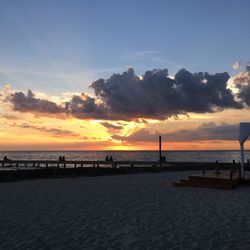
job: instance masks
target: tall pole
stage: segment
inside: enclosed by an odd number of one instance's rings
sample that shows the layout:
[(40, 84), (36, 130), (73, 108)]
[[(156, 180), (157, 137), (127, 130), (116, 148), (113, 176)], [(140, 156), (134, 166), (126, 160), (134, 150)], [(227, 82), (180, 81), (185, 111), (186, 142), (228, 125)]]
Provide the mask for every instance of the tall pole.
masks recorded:
[(240, 170), (241, 174), (241, 178), (244, 178), (245, 174), (244, 165), (244, 143), (240, 143), (241, 158), (241, 172)]
[(159, 157), (160, 169), (161, 167), (162, 156), (161, 147), (161, 136), (159, 136)]

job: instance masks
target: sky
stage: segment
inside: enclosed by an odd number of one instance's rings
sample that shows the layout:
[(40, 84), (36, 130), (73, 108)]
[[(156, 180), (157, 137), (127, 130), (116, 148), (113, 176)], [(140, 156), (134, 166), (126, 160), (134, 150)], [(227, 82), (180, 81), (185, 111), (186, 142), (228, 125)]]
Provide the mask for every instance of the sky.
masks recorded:
[(164, 150), (174, 150), (238, 149), (237, 135), (239, 122), (250, 122), (250, 1), (246, 0), (147, 0), (121, 1), (109, 0), (105, 1), (57, 0), (0, 0), (0, 123), (2, 128), (0, 132), (0, 150), (148, 150), (157, 149), (158, 135), (163, 136)]

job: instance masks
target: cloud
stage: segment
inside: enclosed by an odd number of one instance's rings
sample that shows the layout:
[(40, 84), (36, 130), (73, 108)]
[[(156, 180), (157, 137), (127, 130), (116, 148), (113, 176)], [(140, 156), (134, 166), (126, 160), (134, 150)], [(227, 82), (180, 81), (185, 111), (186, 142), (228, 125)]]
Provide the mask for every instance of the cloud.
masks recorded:
[(142, 51), (138, 51), (133, 53), (127, 54), (121, 57), (122, 60), (125, 60), (137, 58), (148, 56), (153, 56), (160, 55), (161, 53), (160, 51), (150, 50), (146, 50)]
[(123, 129), (123, 126), (121, 125), (116, 125), (106, 122), (100, 122), (101, 125), (109, 129), (119, 130)]
[(101, 103), (97, 104), (95, 98), (93, 98), (83, 93), (81, 96), (75, 95), (73, 96), (71, 100), (68, 104), (67, 110), (71, 113), (72, 116), (81, 119), (86, 119), (90, 118), (103, 119), (107, 116), (107, 111), (105, 106)]
[(22, 92), (16, 92), (8, 96), (7, 99), (9, 101), (13, 104), (13, 111), (26, 112), (43, 115), (58, 115), (62, 114), (68, 116), (72, 116), (80, 119), (97, 118), (101, 118), (102, 116), (106, 116), (106, 111), (103, 105), (95, 103), (95, 99), (83, 93), (82, 95), (74, 95), (69, 102), (66, 102), (59, 105), (55, 102), (43, 99), (37, 98), (34, 93), (30, 89), (26, 95)]
[[(144, 129), (141, 129), (128, 136), (114, 135), (110, 136), (112, 137), (112, 139), (121, 141), (130, 142), (153, 142), (158, 140), (158, 136), (161, 135), (157, 132), (151, 133), (148, 131)], [(163, 137), (165, 137), (164, 135)]]
[[(95, 92), (95, 96), (92, 97), (84, 93), (81, 95), (75, 95), (67, 102), (60, 105), (54, 102), (36, 97), (30, 89), (26, 95), (22, 92), (16, 92), (10, 95), (8, 99), (13, 105), (14, 111), (44, 114), (62, 114), (80, 119), (124, 120), (125, 121), (143, 119), (147, 118), (152, 119), (164, 120), (170, 117), (177, 117), (182, 114), (187, 114), (191, 112), (197, 113), (218, 112), (229, 108), (240, 109), (244, 106), (239, 102), (235, 101), (233, 93), (227, 86), (227, 82), (229, 78), (228, 73), (209, 74), (204, 72), (192, 73), (184, 69), (179, 70), (175, 76), (170, 78), (167, 69), (156, 69), (148, 71), (141, 77), (136, 75), (132, 67), (122, 74), (114, 74), (108, 79), (99, 79), (93, 82), (90, 86)], [(245, 98), (243, 94), (240, 98)]]
[(55, 103), (51, 101), (46, 100), (37, 98), (35, 98), (35, 96), (31, 90), (28, 90), (28, 92), (26, 96), (23, 92), (16, 92), (10, 95), (8, 98), (13, 105), (13, 110), (16, 111), (25, 112), (42, 113), (55, 114), (59, 113), (63, 113), (67, 112), (66, 107), (60, 106)]
[(240, 72), (234, 79), (234, 84), (235, 82), (237, 89), (238, 87), (238, 92), (237, 97), (246, 105), (250, 106), (250, 65), (247, 65), (245, 70), (244, 72)]
[(232, 66), (234, 70), (235, 69), (236, 70), (242, 67), (240, 62), (236, 61)]
[(248, 62), (240, 61), (235, 61), (237, 62), (233, 63), (232, 68), (233, 66), (233, 69), (237, 70), (243, 68), (244, 68), (248, 65), (250, 64), (249, 60)]
[(147, 71), (142, 78), (138, 77), (132, 68), (122, 74), (115, 74), (106, 80), (100, 79), (92, 83), (91, 86), (94, 90), (97, 97), (101, 99), (104, 105), (108, 107), (111, 114), (118, 114), (126, 116), (133, 119), (138, 118), (144, 118), (163, 119), (181, 114), (187, 114), (188, 112), (203, 113), (220, 111), (227, 108), (242, 108), (241, 104), (236, 102), (230, 89), (227, 88), (227, 82), (230, 76), (226, 73), (219, 73), (212, 75), (202, 72), (193, 74), (184, 69), (180, 70), (173, 79), (169, 78), (167, 69)]
[(51, 136), (56, 137), (78, 137), (82, 136), (78, 133), (73, 132), (69, 130), (66, 130), (58, 128), (49, 128), (42, 126), (43, 127), (27, 124), (29, 123), (20, 123), (22, 124), (13, 123), (11, 126), (22, 128), (24, 128), (36, 130), (41, 132), (45, 132), (50, 134)]
[(208, 123), (204, 123), (196, 129), (183, 129), (170, 132), (166, 133), (153, 132), (153, 133), (145, 129), (141, 129), (128, 136), (113, 135), (112, 138), (116, 140), (128, 142), (156, 142), (160, 134), (166, 142), (182, 142), (197, 141), (220, 140), (237, 140), (238, 130), (238, 124), (232, 124), (232, 125), (224, 123), (217, 125), (212, 122)]
[(100, 122), (100, 124), (106, 128), (109, 134), (113, 134), (119, 132), (117, 131), (121, 131), (124, 127), (126, 125), (117, 124), (119, 123), (115, 124), (107, 122)]

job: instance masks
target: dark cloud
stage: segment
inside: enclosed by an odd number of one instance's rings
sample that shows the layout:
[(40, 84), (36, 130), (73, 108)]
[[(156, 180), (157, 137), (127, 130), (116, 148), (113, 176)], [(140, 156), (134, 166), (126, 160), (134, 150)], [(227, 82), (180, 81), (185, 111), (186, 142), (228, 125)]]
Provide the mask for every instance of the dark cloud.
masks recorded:
[(180, 100), (180, 108), (188, 112), (203, 113), (220, 111), (227, 108), (235, 108), (237, 109), (242, 108), (242, 105), (236, 102), (233, 95), (231, 90), (227, 88), (227, 82), (230, 77), (227, 73), (217, 73), (213, 75), (206, 73), (201, 73), (203, 72), (193, 74), (183, 69), (175, 75), (176, 86), (176, 90), (178, 94), (177, 98)]
[(236, 82), (236, 87), (237, 87), (239, 91), (238, 96), (242, 101), (242, 102), (248, 106), (250, 106), (250, 65), (247, 65), (246, 68), (245, 72), (242, 72), (237, 75), (234, 80), (235, 84)]
[(123, 126), (121, 125), (116, 125), (106, 122), (100, 122), (101, 125), (109, 129), (119, 130), (123, 129)]
[(51, 101), (46, 100), (37, 98), (35, 96), (31, 90), (28, 90), (28, 92), (26, 96), (23, 92), (14, 92), (16, 93), (10, 95), (9, 98), (13, 105), (13, 109), (16, 111), (24, 112), (45, 113), (51, 114), (64, 113), (66, 112), (66, 108), (58, 105), (55, 103)]
[(12, 94), (7, 98), (13, 105), (13, 110), (21, 112), (28, 112), (32, 113), (56, 115), (61, 114), (75, 117), (80, 119), (97, 118), (101, 118), (106, 116), (106, 110), (102, 104), (96, 104), (95, 99), (83, 93), (81, 96), (77, 95), (73, 96), (70, 101), (59, 105), (54, 102), (47, 100), (37, 98), (31, 90), (28, 90), (27, 96), (22, 92), (16, 92)]
[(193, 74), (184, 69), (180, 70), (173, 79), (169, 78), (167, 69), (146, 71), (142, 79), (135, 74), (133, 69), (131, 68), (122, 74), (115, 74), (106, 80), (100, 79), (92, 83), (91, 86), (94, 90), (97, 97), (101, 99), (105, 106), (109, 107), (110, 114), (121, 114), (130, 118), (148, 118), (163, 119), (181, 114), (185, 114), (189, 112), (203, 113), (220, 111), (227, 108), (242, 108), (241, 104), (235, 101), (231, 90), (227, 88), (227, 82), (229, 78), (228, 73), (218, 73), (213, 75), (201, 72)]
[(100, 124), (106, 128), (107, 128), (108, 133), (111, 134), (117, 133), (117, 131), (119, 131), (123, 129), (124, 127), (124, 125), (118, 124), (114, 124), (107, 122), (100, 122)]
[(228, 125), (230, 124), (222, 123), (221, 125), (217, 125), (212, 122), (208, 123), (205, 123), (195, 129), (190, 130), (186, 129), (178, 130), (173, 132), (165, 133), (154, 132), (152, 133), (144, 129), (141, 129), (128, 136), (113, 135), (112, 138), (116, 140), (124, 141), (129, 142), (157, 142), (159, 134), (161, 135), (166, 142), (182, 142), (210, 140), (237, 140), (238, 132), (238, 124)]
[(105, 107), (102, 103), (97, 104), (95, 98), (93, 98), (83, 93), (81, 96), (75, 95), (72, 97), (71, 101), (67, 104), (67, 108), (71, 115), (80, 119), (96, 118), (97, 119), (105, 119), (107, 115), (107, 111)]
[[(90, 86), (95, 91), (95, 97), (91, 97), (83, 93), (82, 95), (74, 95), (69, 102), (59, 105), (51, 101), (39, 99), (29, 90), (27, 96), (21, 92), (13, 93), (9, 98), (13, 105), (14, 110), (22, 112), (29, 112), (47, 114), (64, 114), (81, 119), (123, 120), (127, 121), (132, 120), (145, 122), (144, 118), (159, 119), (165, 119), (171, 117), (176, 117), (181, 114), (188, 114), (189, 112), (202, 113), (222, 111), (223, 109), (232, 108), (238, 109), (243, 108), (242, 104), (235, 101), (231, 90), (227, 88), (227, 82), (229, 78), (228, 73), (224, 73), (210, 74), (201, 72), (199, 73), (191, 73), (184, 69), (180, 70), (173, 79), (169, 78), (167, 69), (155, 69), (150, 71), (146, 71), (142, 78), (137, 76), (132, 68), (122, 74), (114, 74), (106, 80), (102, 79), (93, 82)], [(242, 94), (241, 98), (245, 98), (245, 94)]]

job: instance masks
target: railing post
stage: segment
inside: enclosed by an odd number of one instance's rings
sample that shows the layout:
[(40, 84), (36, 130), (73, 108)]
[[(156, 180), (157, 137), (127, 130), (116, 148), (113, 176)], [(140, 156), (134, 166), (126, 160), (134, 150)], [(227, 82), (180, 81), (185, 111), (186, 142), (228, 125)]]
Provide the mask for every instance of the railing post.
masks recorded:
[(233, 171), (230, 171), (230, 180), (234, 179), (233, 178)]
[(216, 163), (216, 173), (215, 171), (216, 175), (219, 175), (219, 173), (220, 175), (218, 162), (217, 159), (215, 165)]

